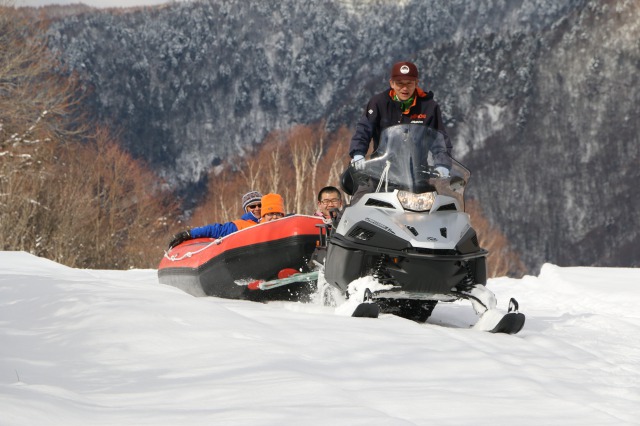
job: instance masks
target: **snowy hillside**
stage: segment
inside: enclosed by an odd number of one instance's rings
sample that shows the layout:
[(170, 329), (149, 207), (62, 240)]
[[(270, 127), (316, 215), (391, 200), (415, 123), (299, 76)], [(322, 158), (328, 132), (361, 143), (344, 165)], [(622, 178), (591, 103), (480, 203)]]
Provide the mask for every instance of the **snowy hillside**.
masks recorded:
[(520, 280), (504, 278), (489, 280), (489, 287), (497, 294), (500, 307), (504, 308), (509, 296), (515, 296), (528, 317), (524, 330), (516, 336), (496, 335), (465, 329), (475, 318), (468, 303), (438, 305), (428, 323), (422, 325), (385, 314), (376, 320), (337, 316), (333, 309), (312, 304), (282, 303), (262, 304), (213, 298), (195, 298), (175, 288), (158, 284), (155, 270), (114, 271), (73, 269), (21, 252), (0, 252), (0, 425), (26, 425), (351, 425), (640, 425), (640, 280), (640, 269), (560, 268), (546, 263), (538, 277), (528, 276)]
[(560, 265), (639, 266), (640, 198), (629, 196), (640, 179), (638, 125), (640, 44), (640, 8), (637, 1), (621, 0), (534, 0), (378, 1), (334, 0), (321, 2), (216, 0), (173, 4), (160, 8), (144, 8), (129, 12), (98, 10), (49, 22), (49, 45), (66, 66), (78, 72), (89, 89), (87, 113), (117, 129), (126, 150), (147, 163), (191, 203), (197, 203), (208, 171), (227, 158), (243, 154), (273, 131), (326, 120), (328, 129), (353, 128), (370, 96), (387, 88), (388, 71), (394, 61), (410, 59), (421, 69), (421, 87), (434, 92), (453, 143), (453, 155), (473, 171), (473, 182), (467, 195), (481, 201), (484, 215), (503, 232), (531, 273), (538, 273), (544, 261)]

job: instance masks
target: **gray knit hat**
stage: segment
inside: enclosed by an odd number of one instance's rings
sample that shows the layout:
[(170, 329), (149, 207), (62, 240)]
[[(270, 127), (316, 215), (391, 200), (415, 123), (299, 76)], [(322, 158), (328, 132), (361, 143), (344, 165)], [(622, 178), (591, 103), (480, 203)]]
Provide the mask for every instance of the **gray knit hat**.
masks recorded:
[(260, 202), (262, 197), (261, 193), (257, 191), (251, 191), (242, 196), (242, 205), (243, 211), (247, 212), (246, 211), (248, 205), (256, 202)]

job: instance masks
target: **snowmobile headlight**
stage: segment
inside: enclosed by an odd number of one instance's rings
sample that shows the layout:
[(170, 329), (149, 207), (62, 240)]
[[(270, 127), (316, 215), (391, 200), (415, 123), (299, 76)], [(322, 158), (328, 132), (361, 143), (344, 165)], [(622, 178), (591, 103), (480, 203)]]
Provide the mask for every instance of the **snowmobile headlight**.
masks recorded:
[(408, 210), (420, 212), (423, 211), (429, 211), (432, 207), (435, 200), (435, 192), (427, 192), (419, 194), (416, 194), (405, 191), (398, 191), (398, 199), (403, 207)]

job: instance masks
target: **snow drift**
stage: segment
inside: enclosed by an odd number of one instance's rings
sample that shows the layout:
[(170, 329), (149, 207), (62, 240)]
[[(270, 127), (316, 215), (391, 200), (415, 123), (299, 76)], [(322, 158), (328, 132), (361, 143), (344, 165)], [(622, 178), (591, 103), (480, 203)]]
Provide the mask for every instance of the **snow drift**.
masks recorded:
[(474, 424), (569, 425), (637, 424), (640, 413), (640, 314), (640, 269), (589, 268), (562, 268), (546, 263), (538, 277), (492, 279), (489, 285), (498, 297), (499, 307), (505, 308), (510, 295), (516, 296), (529, 315), (525, 327), (517, 336), (495, 335), (467, 329), (476, 319), (468, 304), (439, 304), (428, 322), (422, 325), (390, 315), (374, 319), (354, 318), (337, 315), (334, 309), (314, 304), (279, 302), (264, 304), (245, 301), (193, 297), (175, 288), (159, 284), (155, 270), (110, 271), (73, 269), (22, 252), (0, 252), (0, 423), (4, 425), (176, 425), (270, 425), (295, 424), (318, 425), (372, 425)]

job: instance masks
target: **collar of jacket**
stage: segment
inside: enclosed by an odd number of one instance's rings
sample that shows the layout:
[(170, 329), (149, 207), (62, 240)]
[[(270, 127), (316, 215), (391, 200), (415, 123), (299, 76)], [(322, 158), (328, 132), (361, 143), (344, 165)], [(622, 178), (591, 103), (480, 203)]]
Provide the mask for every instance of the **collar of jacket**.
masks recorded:
[[(416, 105), (417, 99), (418, 97), (422, 98), (427, 97), (427, 93), (423, 91), (420, 87), (416, 87), (416, 96), (414, 96), (414, 98), (413, 102), (406, 111), (403, 112), (403, 114), (407, 115), (411, 109), (412, 108)], [(392, 89), (390, 89), (389, 94), (390, 98), (393, 100), (395, 95), (395, 91)]]

